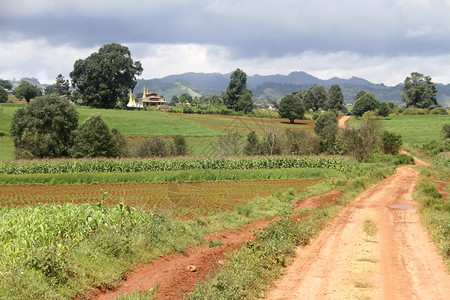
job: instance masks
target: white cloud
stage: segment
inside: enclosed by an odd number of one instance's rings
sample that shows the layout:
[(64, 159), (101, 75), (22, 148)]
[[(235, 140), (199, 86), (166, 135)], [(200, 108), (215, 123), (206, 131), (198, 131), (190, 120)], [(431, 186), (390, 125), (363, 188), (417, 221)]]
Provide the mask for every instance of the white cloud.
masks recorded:
[(424, 36), (429, 35), (433, 33), (433, 29), (430, 25), (426, 25), (415, 29), (408, 29), (405, 34), (404, 37), (409, 38), (415, 38)]
[(20, 79), (24, 77), (37, 77), (43, 83), (54, 83), (56, 76), (61, 73), (67, 78), (69, 78), (69, 74), (73, 68), (73, 64), (77, 59), (86, 57), (96, 49), (80, 49), (71, 47), (67, 45), (63, 45), (55, 47), (48, 44), (42, 39), (37, 40), (28, 40), (5, 43), (0, 43), (0, 78), (11, 79)]
[[(159, 78), (169, 75), (190, 72), (202, 72), (209, 73), (213, 72), (228, 73), (239, 67), (249, 75), (287, 74), (294, 71), (304, 71), (322, 79), (327, 79), (335, 76), (343, 78), (348, 78), (355, 76), (364, 78), (374, 83), (383, 83), (387, 85), (395, 85), (402, 82), (412, 72), (419, 72), (431, 76), (435, 82), (450, 83), (450, 54), (435, 56), (370, 56), (345, 51), (329, 53), (319, 53), (312, 51), (306, 51), (302, 53), (275, 58), (263, 56), (239, 59), (232, 59), (227, 48), (213, 45), (187, 44), (160, 44), (135, 43), (126, 45), (130, 48), (133, 60), (140, 60), (144, 69), (141, 78)], [(0, 78), (9, 79), (27, 77), (36, 77), (43, 83), (53, 83), (57, 75), (61, 73), (68, 79), (74, 63), (78, 58), (85, 58), (93, 52), (98, 50), (99, 46), (87, 49), (79, 49), (66, 45), (54, 47), (48, 44), (43, 40), (30, 40), (11, 43), (0, 43)]]

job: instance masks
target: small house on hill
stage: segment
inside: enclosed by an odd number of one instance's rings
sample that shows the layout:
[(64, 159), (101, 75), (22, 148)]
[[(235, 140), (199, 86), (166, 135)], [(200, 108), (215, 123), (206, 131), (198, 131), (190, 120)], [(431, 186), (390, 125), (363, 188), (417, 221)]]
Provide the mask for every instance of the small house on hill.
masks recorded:
[(147, 90), (144, 85), (144, 89), (143, 96), (142, 98), (133, 99), (132, 95), (130, 90), (130, 99), (127, 105), (127, 107), (135, 107), (139, 108), (152, 107), (157, 107), (164, 106), (167, 104), (165, 99), (161, 96), (156, 93), (153, 92), (149, 93), (148, 88)]

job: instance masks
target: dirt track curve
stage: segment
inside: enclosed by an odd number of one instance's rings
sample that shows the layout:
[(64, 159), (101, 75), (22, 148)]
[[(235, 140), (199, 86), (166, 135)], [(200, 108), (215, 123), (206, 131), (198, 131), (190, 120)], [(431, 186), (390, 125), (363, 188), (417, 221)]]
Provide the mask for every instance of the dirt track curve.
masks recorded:
[[(418, 172), (411, 166), (398, 167), (396, 173), (363, 193), (343, 209), (333, 221), (320, 234), (310, 245), (297, 249), (297, 255), (293, 262), (286, 270), (286, 274), (269, 293), (266, 299), (432, 299), (450, 299), (450, 276), (446, 270), (443, 261), (425, 229), (421, 225), (417, 211), (419, 204), (412, 200), (412, 193), (418, 177)], [(368, 221), (376, 224), (377, 232), (374, 236), (369, 236), (364, 229), (364, 224)], [(416, 164), (425, 164), (425, 163), (415, 158)], [(341, 117), (340, 124), (346, 122)]]

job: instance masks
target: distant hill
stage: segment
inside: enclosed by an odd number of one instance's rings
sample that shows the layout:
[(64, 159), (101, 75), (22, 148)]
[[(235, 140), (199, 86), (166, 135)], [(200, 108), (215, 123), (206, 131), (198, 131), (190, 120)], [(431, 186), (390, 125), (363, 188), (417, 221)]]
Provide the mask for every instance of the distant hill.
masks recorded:
[[(271, 98), (280, 99), (287, 94), (297, 90), (304, 90), (315, 84), (324, 86), (328, 89), (333, 84), (339, 84), (344, 94), (344, 99), (348, 101), (353, 100), (357, 92), (361, 90), (366, 90), (374, 94), (379, 100), (386, 101), (393, 101), (399, 104), (401, 103), (401, 89), (404, 84), (399, 84), (395, 86), (387, 86), (383, 84), (374, 84), (364, 78), (353, 77), (346, 79), (335, 77), (326, 80), (320, 79), (305, 72), (293, 72), (287, 75), (258, 75), (248, 76), (247, 83), (257, 101), (263, 101)], [(161, 94), (168, 100), (174, 95), (179, 95), (185, 92), (189, 92), (193, 95), (220, 94), (228, 86), (230, 74), (212, 73), (195, 73), (191, 72), (187, 73), (167, 76), (159, 79), (139, 80), (134, 92), (136, 93), (142, 90), (144, 83), (151, 90)], [(437, 97), (440, 104), (444, 106), (450, 106), (450, 85), (437, 84), (438, 93)]]
[[(354, 77), (347, 79), (335, 77), (326, 80), (320, 79), (305, 72), (300, 71), (298, 72), (293, 72), (287, 75), (255, 75), (247, 77), (247, 84), (257, 101), (263, 101), (269, 99), (280, 99), (285, 95), (297, 90), (304, 90), (315, 84), (324, 86), (328, 89), (333, 84), (339, 84), (343, 92), (345, 101), (352, 101), (357, 92), (361, 90), (366, 90), (374, 94), (376, 98), (382, 101), (393, 101), (398, 104), (402, 103), (401, 96), (402, 83), (395, 86), (387, 86), (383, 84), (374, 84), (362, 78)], [(226, 90), (229, 82), (230, 74), (212, 73), (195, 73), (192, 72), (188, 73), (167, 76), (159, 79), (138, 79), (137, 84), (134, 90), (135, 95), (143, 90), (144, 85), (151, 91), (159, 94), (165, 97), (169, 101), (174, 95), (178, 96), (184, 93), (188, 93), (195, 97), (199, 97), (204, 95), (219, 94)], [(450, 107), (450, 84), (437, 84), (438, 95), (437, 95), (438, 103), (446, 107)], [(46, 85), (40, 84), (38, 79), (34, 78), (22, 78), (43, 89)], [(12, 81), (14, 86), (18, 85), (20, 81)]]

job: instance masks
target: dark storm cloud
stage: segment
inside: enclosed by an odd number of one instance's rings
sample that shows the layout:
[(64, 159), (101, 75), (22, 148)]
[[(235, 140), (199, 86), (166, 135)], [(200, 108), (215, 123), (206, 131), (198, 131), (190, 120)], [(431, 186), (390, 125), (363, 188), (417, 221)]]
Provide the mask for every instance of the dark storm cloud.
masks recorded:
[(19, 11), (20, 2), (6, 0), (6, 8), (0, 15), (0, 36), (4, 39), (33, 39), (42, 38), (53, 44), (71, 44), (78, 47), (91, 47), (109, 42), (182, 44), (187, 43), (220, 45), (228, 48), (234, 57), (248, 57), (264, 55), (270, 57), (277, 57), (311, 51), (323, 53), (346, 51), (369, 55), (380, 54), (385, 55), (418, 54), (422, 53), (433, 54), (447, 53), (450, 45), (447, 15), (449, 8), (445, 1), (291, 1), (287, 0), (273, 1), (165, 1), (160, 3), (156, 1), (79, 1), (78, 6), (64, 2), (53, 2), (53, 6), (45, 1), (34, 1), (34, 6), (25, 11)]

